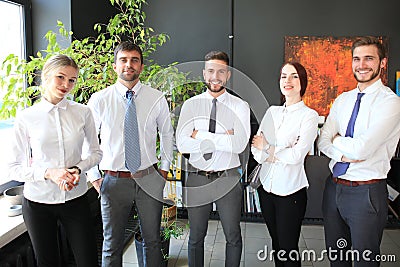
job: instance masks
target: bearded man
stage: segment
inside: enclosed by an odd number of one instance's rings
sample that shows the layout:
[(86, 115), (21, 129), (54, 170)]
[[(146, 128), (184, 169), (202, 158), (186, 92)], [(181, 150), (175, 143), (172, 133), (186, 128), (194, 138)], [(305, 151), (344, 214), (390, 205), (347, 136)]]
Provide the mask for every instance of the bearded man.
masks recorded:
[(352, 260), (355, 267), (364, 266), (379, 266), (380, 245), (384, 228), (387, 221), (387, 200), (388, 194), (386, 180), (390, 165), (390, 161), (395, 152), (400, 134), (400, 98), (388, 87), (383, 85), (380, 75), (387, 62), (386, 51), (379, 39), (374, 37), (363, 37), (356, 40), (352, 46), (352, 67), (354, 76), (358, 83), (357, 88), (343, 93), (334, 101), (327, 120), (322, 129), (318, 144), (319, 149), (332, 160), (329, 164), (332, 174), (326, 181), (323, 200), (323, 213), (326, 245), (331, 266), (352, 266)]

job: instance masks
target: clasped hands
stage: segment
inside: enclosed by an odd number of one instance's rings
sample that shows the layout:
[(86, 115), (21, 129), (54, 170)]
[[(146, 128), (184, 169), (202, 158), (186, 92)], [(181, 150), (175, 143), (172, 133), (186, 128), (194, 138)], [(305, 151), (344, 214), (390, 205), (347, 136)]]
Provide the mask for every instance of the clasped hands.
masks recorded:
[(63, 169), (65, 168), (50, 168), (46, 170), (45, 174), (45, 178), (48, 179), (52, 180), (55, 184), (57, 184), (60, 189), (64, 191), (69, 191), (73, 189), (74, 187), (78, 185), (80, 179), (79, 170), (75, 168)]

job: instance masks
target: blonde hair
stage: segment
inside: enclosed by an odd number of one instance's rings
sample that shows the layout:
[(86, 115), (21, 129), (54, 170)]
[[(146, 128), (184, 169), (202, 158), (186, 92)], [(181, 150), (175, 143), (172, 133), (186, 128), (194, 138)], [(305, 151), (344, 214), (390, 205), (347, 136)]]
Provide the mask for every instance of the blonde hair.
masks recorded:
[(55, 55), (49, 58), (44, 65), (41, 74), (42, 85), (45, 84), (49, 77), (51, 77), (53, 73), (57, 72), (60, 68), (68, 66), (75, 68), (78, 72), (79, 68), (75, 61), (70, 57), (65, 55), (59, 54), (60, 55)]

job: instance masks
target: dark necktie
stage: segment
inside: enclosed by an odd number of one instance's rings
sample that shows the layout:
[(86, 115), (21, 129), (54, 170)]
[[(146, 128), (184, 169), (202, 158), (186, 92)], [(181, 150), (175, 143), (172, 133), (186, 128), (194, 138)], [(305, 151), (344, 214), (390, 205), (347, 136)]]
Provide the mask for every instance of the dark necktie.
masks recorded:
[(125, 148), (125, 163), (127, 167), (131, 173), (135, 173), (141, 165), (141, 158), (139, 138), (137, 117), (135, 104), (134, 99), (134, 93), (131, 89), (126, 92), (126, 96), (128, 100), (128, 103), (125, 116), (124, 128)]
[[(217, 100), (215, 97), (212, 101), (212, 107), (210, 115), (209, 128), (209, 132), (214, 133), (215, 133), (216, 127), (216, 104)], [(205, 153), (203, 156), (205, 160), (207, 160), (211, 159), (212, 155), (212, 153)]]
[[(357, 99), (354, 106), (353, 111), (350, 118), (346, 131), (346, 137), (353, 137), (354, 129), (355, 122), (357, 117), (360, 106), (361, 99), (362, 97), (365, 93), (358, 93)], [(351, 163), (345, 162), (337, 162), (333, 167), (333, 177), (338, 177), (346, 173), (347, 170), (350, 164)]]

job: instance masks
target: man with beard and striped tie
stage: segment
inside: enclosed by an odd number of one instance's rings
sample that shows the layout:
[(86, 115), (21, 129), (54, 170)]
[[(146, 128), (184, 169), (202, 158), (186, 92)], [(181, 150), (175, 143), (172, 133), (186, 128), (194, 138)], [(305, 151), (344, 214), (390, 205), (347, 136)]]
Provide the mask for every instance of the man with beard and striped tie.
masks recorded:
[[(89, 175), (98, 179), (93, 185), (100, 194), (103, 223), (104, 237), (102, 257), (102, 266), (113, 267), (122, 267), (122, 259), (125, 228), (133, 204), (135, 204), (139, 218), (145, 251), (144, 256), (145, 266), (160, 266), (162, 259), (160, 231), (162, 208), (163, 190), (172, 155), (173, 145), (173, 132), (168, 105), (163, 93), (139, 82), (139, 76), (143, 69), (143, 59), (140, 47), (130, 42), (124, 41), (115, 48), (113, 67), (119, 78), (115, 84), (93, 94), (88, 104), (92, 109), (97, 129), (99, 130), (101, 146), (104, 156), (98, 167), (104, 172), (104, 179), (97, 170), (91, 170)], [(161, 169), (157, 170), (156, 141), (158, 131), (160, 136), (161, 158)]]

